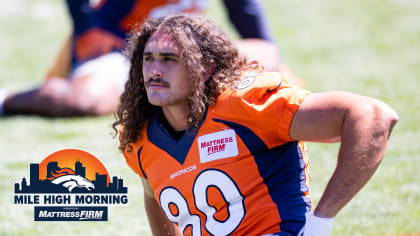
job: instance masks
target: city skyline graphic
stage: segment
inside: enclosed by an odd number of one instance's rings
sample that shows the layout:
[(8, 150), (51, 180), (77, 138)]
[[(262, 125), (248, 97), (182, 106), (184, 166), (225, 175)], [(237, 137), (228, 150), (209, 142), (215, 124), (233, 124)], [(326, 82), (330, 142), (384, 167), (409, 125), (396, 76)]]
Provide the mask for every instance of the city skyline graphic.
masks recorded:
[(40, 164), (36, 163), (30, 163), (30, 174), (29, 183), (25, 176), (19, 183), (15, 183), (14, 187), (15, 193), (127, 193), (127, 187), (125, 187), (123, 179), (116, 176), (113, 176), (112, 180), (108, 183), (108, 174), (103, 174), (95, 173), (95, 179), (88, 179), (86, 176), (86, 168), (80, 160), (76, 160), (74, 163), (74, 168), (66, 167), (60, 168), (57, 161), (51, 161), (47, 163), (47, 173), (45, 179), (40, 179)]

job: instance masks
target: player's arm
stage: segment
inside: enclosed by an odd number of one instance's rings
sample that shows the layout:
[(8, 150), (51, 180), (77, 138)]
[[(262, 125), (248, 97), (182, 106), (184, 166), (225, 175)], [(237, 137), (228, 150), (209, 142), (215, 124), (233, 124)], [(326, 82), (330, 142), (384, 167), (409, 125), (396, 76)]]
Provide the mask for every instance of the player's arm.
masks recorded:
[(290, 132), (291, 138), (304, 141), (325, 142), (336, 142), (341, 141), (336, 168), (328, 183), (326, 188), (314, 212), (317, 217), (332, 218), (340, 211), (367, 182), (376, 170), (384, 155), (390, 133), (398, 120), (398, 116), (394, 110), (384, 103), (375, 99), (345, 92), (328, 92), (308, 95), (298, 109), (291, 123)]
[(181, 234), (177, 226), (168, 219), (156, 200), (153, 191), (148, 182), (148, 181), (142, 178), (142, 182), (144, 190), (144, 200), (146, 211), (148, 218), (149, 222), (153, 235), (181, 235)]

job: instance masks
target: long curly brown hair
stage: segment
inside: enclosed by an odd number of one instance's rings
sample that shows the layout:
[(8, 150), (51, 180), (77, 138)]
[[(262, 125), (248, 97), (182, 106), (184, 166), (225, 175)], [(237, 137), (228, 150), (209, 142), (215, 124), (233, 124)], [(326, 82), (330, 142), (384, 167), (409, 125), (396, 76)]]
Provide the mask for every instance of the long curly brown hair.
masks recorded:
[[(181, 51), (181, 57), (187, 70), (193, 91), (189, 99), (190, 112), (188, 116), (188, 123), (189, 127), (197, 126), (203, 118), (207, 106), (214, 104), (217, 98), (222, 91), (233, 86), (239, 79), (241, 70), (247, 66), (245, 59), (239, 57), (237, 48), (221, 29), (216, 26), (202, 16), (187, 14), (182, 14), (156, 18), (149, 18), (130, 35), (128, 42), (128, 52), (131, 64), (128, 81), (125, 86), (125, 90), (120, 99), (120, 105), (115, 115), (116, 120), (112, 126), (116, 132), (119, 125), (125, 126), (121, 138), (121, 150), (131, 151), (131, 144), (142, 138), (141, 131), (148, 120), (162, 109), (150, 104), (147, 97), (142, 70), (143, 62), (143, 54), (146, 43), (152, 34), (157, 30), (171, 34), (178, 44)], [(209, 71), (213, 72), (210, 78), (205, 83), (201, 78), (209, 74)]]

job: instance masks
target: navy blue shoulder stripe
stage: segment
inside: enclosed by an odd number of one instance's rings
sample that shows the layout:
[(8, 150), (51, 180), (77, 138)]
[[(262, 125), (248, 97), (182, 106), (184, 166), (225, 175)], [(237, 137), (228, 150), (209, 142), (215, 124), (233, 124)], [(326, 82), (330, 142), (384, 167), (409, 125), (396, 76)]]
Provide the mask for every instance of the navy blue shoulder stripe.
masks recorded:
[(145, 177), (147, 180), (148, 178), (144, 170), (143, 170), (140, 158), (141, 151), (142, 153), (143, 146), (138, 150), (137, 154), (139, 166), (142, 173)]
[(240, 137), (247, 147), (253, 156), (254, 155), (260, 153), (267, 150), (268, 148), (267, 146), (261, 138), (255, 134), (252, 130), (245, 126), (235, 122), (219, 119), (212, 118), (214, 122), (220, 122), (226, 125), (232, 129), (235, 130), (236, 134)]
[(268, 189), (270, 195), (277, 208), (282, 221), (279, 226), (285, 235), (287, 231), (294, 233), (289, 235), (295, 235), (304, 224), (305, 214), (310, 208), (310, 200), (304, 196), (304, 192), (308, 191), (307, 187), (305, 183), (306, 177), (304, 172), (305, 164), (299, 153), (298, 142), (296, 141), (287, 143), (280, 146), (269, 149), (262, 139), (246, 126), (230, 121), (218, 119), (212, 119), (216, 122), (220, 122), (235, 130), (236, 134), (240, 137), (253, 156), (261, 176)]

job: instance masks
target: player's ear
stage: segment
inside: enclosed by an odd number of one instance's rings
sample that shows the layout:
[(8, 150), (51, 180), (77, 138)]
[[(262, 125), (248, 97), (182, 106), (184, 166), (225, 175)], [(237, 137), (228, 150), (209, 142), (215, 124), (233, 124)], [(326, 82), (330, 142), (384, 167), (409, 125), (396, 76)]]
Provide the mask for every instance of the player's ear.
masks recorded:
[(210, 64), (207, 68), (207, 72), (204, 75), (202, 79), (203, 81), (204, 82), (205, 82), (210, 79), (213, 75), (215, 70), (215, 66), (213, 63), (211, 66)]

